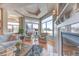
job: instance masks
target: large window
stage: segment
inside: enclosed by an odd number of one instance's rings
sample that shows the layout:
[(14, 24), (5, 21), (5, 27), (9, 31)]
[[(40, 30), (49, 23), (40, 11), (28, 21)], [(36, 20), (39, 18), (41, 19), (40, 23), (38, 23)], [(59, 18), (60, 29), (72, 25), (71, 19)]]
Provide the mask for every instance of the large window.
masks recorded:
[(46, 23), (43, 23), (42, 26), (42, 33), (46, 33)]
[(52, 21), (48, 21), (50, 22), (47, 22), (47, 29), (46, 29), (48, 34), (51, 35), (52, 35), (52, 29), (53, 31), (52, 26)]
[(18, 33), (19, 27), (19, 23), (8, 22), (8, 32)]
[(42, 33), (47, 33), (47, 37), (50, 37), (52, 39), (51, 37), (53, 36), (53, 25), (52, 27), (53, 23), (53, 22), (52, 18), (53, 20), (52, 16), (47, 17), (46, 19), (42, 20)]
[(33, 24), (33, 29), (35, 29), (33, 30), (38, 29), (38, 24)]
[(25, 23), (26, 23), (25, 27), (26, 25), (26, 32), (29, 33), (31, 32), (32, 33), (36, 30), (34, 29), (38, 29), (39, 25), (39, 20), (36, 19), (26, 18)]
[(36, 30), (34, 29), (38, 29), (38, 24), (36, 23), (31, 23), (27, 22), (26, 25), (26, 29), (27, 33), (31, 32), (32, 33)]
[(26, 26), (27, 26), (26, 30), (27, 28), (27, 32), (32, 32), (33, 31), (32, 26), (32, 24), (31, 23), (27, 23)]

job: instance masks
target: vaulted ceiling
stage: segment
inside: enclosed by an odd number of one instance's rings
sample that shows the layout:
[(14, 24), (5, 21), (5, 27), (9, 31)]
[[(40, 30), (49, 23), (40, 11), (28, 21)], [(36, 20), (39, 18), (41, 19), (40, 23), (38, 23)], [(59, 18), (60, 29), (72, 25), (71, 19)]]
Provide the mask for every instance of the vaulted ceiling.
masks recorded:
[[(58, 17), (67, 3), (0, 3), (0, 8), (1, 6), (4, 7), (6, 10), (7, 8), (8, 14), (8, 18), (11, 19), (11, 18), (15, 19), (15, 18), (24, 16), (33, 18), (38, 19), (39, 19), (49, 14), (49, 13), (53, 14), (53, 10), (55, 10), (55, 12), (57, 15)], [(72, 4), (70, 3), (63, 13), (62, 16), (63, 14), (68, 12), (68, 14), (70, 10), (71, 11), (74, 4)]]
[(26, 16), (36, 18), (41, 18), (42, 17), (53, 10), (54, 8), (55, 10), (56, 4), (54, 3), (39, 3), (41, 4), (37, 3), (4, 3), (3, 6), (8, 10), (8, 14), (9, 16), (13, 15), (18, 16)]

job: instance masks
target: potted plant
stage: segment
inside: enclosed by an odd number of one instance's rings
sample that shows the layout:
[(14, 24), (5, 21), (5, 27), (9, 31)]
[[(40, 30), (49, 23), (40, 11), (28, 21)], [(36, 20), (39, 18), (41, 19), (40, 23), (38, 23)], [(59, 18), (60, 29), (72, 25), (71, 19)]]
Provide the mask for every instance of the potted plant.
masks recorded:
[(22, 43), (18, 42), (14, 45), (16, 46), (16, 51), (15, 55), (18, 56), (19, 56), (20, 52), (21, 44)]
[(21, 44), (22, 43), (18, 42), (15, 44), (16, 48), (20, 48)]
[(19, 29), (20, 39), (23, 40), (24, 38), (24, 30), (21, 26)]
[(19, 30), (19, 34), (22, 34), (23, 36), (24, 32), (24, 29), (20, 27)]

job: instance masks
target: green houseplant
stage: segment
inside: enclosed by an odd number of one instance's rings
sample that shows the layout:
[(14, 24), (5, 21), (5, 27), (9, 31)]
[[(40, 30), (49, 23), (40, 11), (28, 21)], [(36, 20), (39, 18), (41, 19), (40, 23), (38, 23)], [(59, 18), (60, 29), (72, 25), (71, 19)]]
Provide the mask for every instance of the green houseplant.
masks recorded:
[(24, 38), (24, 31), (23, 27), (20, 27), (19, 29), (20, 39), (23, 40)]
[(24, 29), (20, 27), (19, 30), (19, 34), (23, 35), (24, 33)]
[(21, 44), (22, 43), (18, 42), (15, 44), (16, 48), (19, 48)]
[(21, 49), (20, 50), (21, 46), (21, 42), (16, 42), (15, 47), (16, 45), (16, 51), (15, 55), (18, 56), (19, 56)]

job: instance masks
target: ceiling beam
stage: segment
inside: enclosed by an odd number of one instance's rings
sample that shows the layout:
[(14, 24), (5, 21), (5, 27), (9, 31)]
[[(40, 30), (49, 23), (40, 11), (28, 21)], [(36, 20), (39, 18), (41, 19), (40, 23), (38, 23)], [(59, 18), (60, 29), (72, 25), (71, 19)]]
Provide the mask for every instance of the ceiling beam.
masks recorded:
[(63, 13), (67, 7), (68, 7), (69, 3), (67, 3), (60, 13), (58, 17), (56, 18), (55, 23), (57, 22)]
[(23, 16), (21, 17), (26, 17), (34, 19), (40, 19), (38, 18), (32, 17), (23, 15), (22, 13), (16, 10), (15, 11), (15, 12), (21, 15)]
[(14, 11), (24, 17), (24, 15), (18, 11), (16, 10), (14, 10)]

